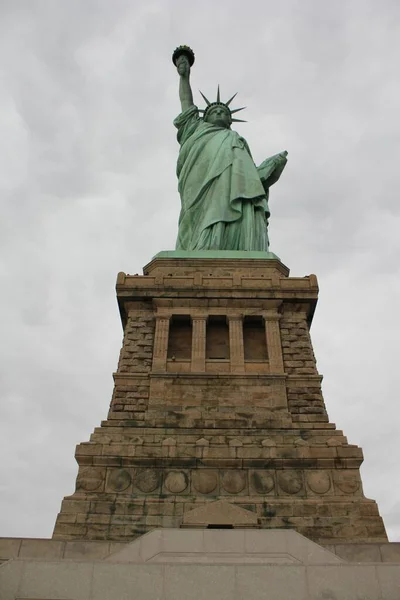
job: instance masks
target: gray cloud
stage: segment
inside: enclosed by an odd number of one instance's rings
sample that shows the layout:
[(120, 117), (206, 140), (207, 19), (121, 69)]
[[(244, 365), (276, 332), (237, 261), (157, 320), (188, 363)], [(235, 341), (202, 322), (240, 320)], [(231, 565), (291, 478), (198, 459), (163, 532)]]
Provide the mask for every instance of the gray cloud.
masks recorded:
[(180, 42), (193, 45), (196, 55), (192, 86), (212, 95), (218, 82), (227, 96), (239, 90), (238, 103), (246, 105), (248, 122), (237, 127), (248, 141), (257, 162), (283, 149), (289, 150), (289, 164), (279, 184), (271, 190), (271, 246), (297, 277), (314, 272), (319, 276), (321, 293), (312, 332), (329, 415), (352, 442), (363, 446), (366, 458), (363, 474), (366, 495), (377, 500), (392, 540), (400, 540), (400, 487), (395, 481), (400, 452), (397, 441), (398, 333), (400, 218), (398, 203), (399, 109), (400, 6), (397, 1), (354, 0), (344, 3), (247, 1), (187, 3), (180, 0), (142, 2), (97, 0), (58, 2), (2, 1), (0, 25), (2, 76), (0, 81), (1, 173), (0, 271), (2, 282), (0, 317), (3, 343), (0, 348), (0, 428), (2, 512), (0, 516), (1, 535), (49, 537), (63, 496), (73, 491), (76, 468), (73, 457), (75, 444), (88, 439), (92, 430), (106, 417), (122, 335), (114, 293), (117, 271), (137, 272), (160, 250), (174, 247), (179, 207), (175, 175), (177, 148), (172, 120), (179, 110), (176, 75), (171, 62), (171, 52)]

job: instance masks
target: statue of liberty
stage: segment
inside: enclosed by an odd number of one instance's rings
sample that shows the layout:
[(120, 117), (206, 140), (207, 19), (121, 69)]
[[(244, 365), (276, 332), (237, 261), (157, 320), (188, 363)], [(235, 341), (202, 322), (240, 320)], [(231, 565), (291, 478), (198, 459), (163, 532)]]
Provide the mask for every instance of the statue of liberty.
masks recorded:
[(179, 93), (182, 113), (173, 121), (178, 130), (177, 137), (180, 147), (177, 166), (178, 188), (181, 199), (181, 209), (176, 249), (189, 251), (196, 250), (218, 250), (269, 251), (268, 218), (270, 214), (268, 205), (269, 187), (278, 180), (286, 162), (286, 151), (267, 159), (258, 167), (254, 164), (247, 141), (231, 128), (232, 122), (242, 120), (233, 118), (233, 114), (244, 108), (230, 109), (230, 105), (236, 94), (225, 103), (221, 101), (219, 87), (216, 102), (211, 102), (201, 93), (207, 106), (203, 111), (194, 105), (190, 81), (190, 69), (194, 62), (194, 52), (187, 46), (180, 46), (174, 51), (173, 60), (180, 77)]

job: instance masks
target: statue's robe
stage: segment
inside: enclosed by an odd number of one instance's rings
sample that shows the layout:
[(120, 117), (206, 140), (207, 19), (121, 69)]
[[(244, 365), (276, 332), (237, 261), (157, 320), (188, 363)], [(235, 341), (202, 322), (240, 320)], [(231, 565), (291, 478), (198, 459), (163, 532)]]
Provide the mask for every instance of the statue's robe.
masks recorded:
[(277, 171), (277, 156), (264, 162), (258, 171), (253, 161), (246, 141), (237, 132), (205, 122), (200, 118), (197, 107), (191, 106), (173, 121), (178, 130), (177, 139), (181, 146), (177, 165), (178, 187), (182, 204), (179, 222), (179, 228), (176, 249), (185, 250), (250, 250), (267, 251), (269, 246), (267, 227), (267, 220), (269, 216), (267, 179)]

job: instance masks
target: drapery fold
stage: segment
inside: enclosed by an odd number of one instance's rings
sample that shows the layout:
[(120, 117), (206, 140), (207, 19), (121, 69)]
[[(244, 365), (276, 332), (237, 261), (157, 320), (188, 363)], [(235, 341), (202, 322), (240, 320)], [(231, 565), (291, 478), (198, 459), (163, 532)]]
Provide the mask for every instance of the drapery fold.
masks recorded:
[(207, 123), (200, 118), (197, 107), (193, 106), (180, 114), (173, 122), (178, 129), (177, 138), (181, 146), (177, 165), (178, 187), (181, 198), (181, 209), (176, 249), (185, 250), (202, 250), (209, 249), (232, 250), (268, 250), (267, 218), (269, 218), (268, 191), (263, 184), (276, 168), (275, 156), (260, 165), (260, 174), (254, 163), (246, 141), (235, 131)]

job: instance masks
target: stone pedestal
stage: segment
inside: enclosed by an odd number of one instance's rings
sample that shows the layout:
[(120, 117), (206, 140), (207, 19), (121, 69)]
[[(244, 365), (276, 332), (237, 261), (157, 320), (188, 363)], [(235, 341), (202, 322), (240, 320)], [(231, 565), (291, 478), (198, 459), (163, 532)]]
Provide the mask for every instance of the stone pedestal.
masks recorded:
[(329, 421), (321, 392), (321, 378), (318, 374), (309, 333), (318, 293), (317, 277), (290, 278), (288, 269), (272, 254), (219, 252), (215, 253), (161, 253), (144, 268), (144, 276), (117, 275), (117, 295), (125, 333), (108, 417), (86, 442), (77, 446), (76, 457), (79, 467), (75, 494), (64, 499), (54, 532), (54, 540), (82, 539), (128, 541), (156, 527), (241, 527), (293, 529), (319, 543), (386, 541), (386, 533), (375, 502), (364, 497), (359, 470), (363, 458), (361, 449), (348, 443), (346, 437)]

